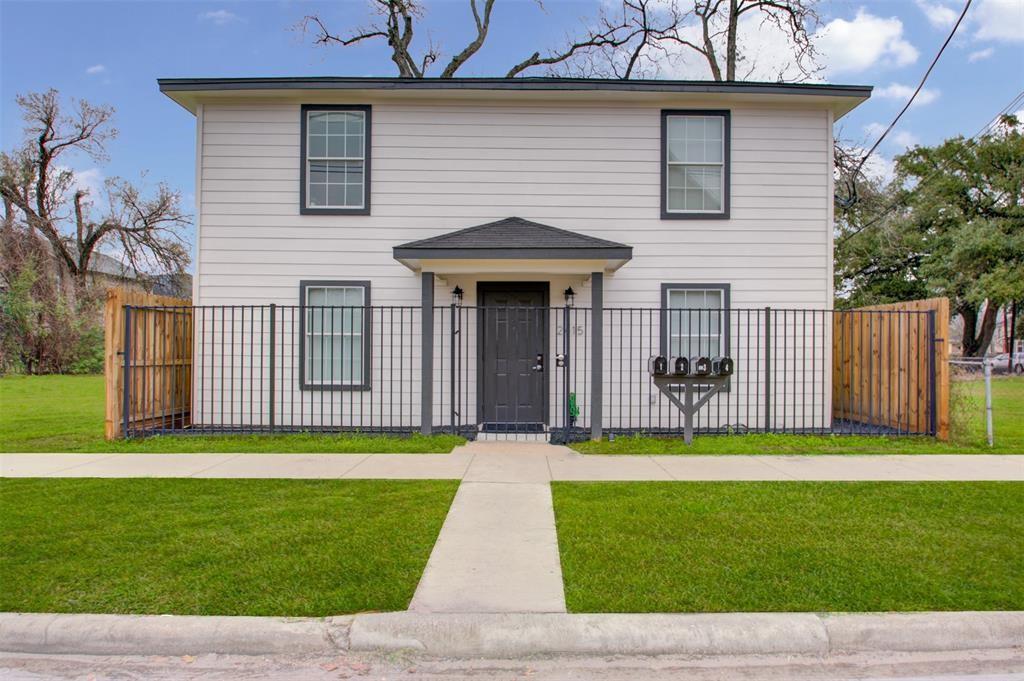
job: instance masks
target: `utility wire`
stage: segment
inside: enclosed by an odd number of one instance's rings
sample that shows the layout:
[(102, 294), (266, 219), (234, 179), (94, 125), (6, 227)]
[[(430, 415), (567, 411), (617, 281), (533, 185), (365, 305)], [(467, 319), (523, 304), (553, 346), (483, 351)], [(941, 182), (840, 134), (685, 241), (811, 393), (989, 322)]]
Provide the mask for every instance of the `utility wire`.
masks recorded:
[(958, 18), (947, 37), (936, 54), (913, 93), (904, 106), (870, 149), (863, 155), (854, 171), (854, 177), (860, 171), (867, 160), (896, 125), (912, 104), (921, 91), (935, 66), (957, 31), (967, 13), (973, 0), (967, 0)]
[[(843, 235), (836, 241), (836, 247), (882, 220), (903, 204), (914, 194), (938, 174), (938, 168), (922, 179), (912, 191), (892, 202), (873, 218), (853, 231)], [(993, 117), (985, 126), (968, 140), (976, 140), (989, 132), (997, 125), (1004, 115), (1020, 104), (1024, 103), (1024, 89), (1016, 97)]]

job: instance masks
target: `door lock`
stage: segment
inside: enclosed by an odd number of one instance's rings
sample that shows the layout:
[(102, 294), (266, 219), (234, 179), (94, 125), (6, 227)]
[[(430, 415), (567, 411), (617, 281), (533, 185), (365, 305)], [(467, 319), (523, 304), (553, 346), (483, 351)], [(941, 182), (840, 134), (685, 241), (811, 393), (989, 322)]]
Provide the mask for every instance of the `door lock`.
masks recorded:
[(539, 352), (536, 356), (535, 365), (530, 368), (536, 372), (544, 372), (544, 355)]

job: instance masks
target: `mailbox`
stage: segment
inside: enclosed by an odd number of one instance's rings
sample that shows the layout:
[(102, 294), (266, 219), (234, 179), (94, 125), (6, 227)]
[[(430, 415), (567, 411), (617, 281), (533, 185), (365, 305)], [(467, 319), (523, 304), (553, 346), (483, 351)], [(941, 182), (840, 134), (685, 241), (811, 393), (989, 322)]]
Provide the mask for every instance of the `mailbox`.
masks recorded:
[(665, 376), (668, 372), (668, 362), (665, 356), (651, 356), (649, 359), (649, 374), (657, 376)]
[(734, 362), (731, 357), (712, 357), (711, 364), (711, 369), (713, 374), (719, 376), (729, 376), (733, 374), (734, 370)]
[(689, 360), (687, 357), (679, 356), (674, 356), (669, 363), (669, 366), (672, 374), (676, 376), (684, 376), (689, 374), (690, 366)]
[(699, 357), (695, 356), (690, 358), (690, 371), (692, 375), (701, 376), (708, 376), (711, 372), (711, 360), (707, 357)]

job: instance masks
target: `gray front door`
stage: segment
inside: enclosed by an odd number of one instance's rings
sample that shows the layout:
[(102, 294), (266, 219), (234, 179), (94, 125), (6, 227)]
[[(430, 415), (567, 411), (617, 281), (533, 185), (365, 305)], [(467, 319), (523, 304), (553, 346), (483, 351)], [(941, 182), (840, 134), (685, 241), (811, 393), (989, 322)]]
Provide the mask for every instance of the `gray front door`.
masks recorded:
[(547, 419), (548, 351), (548, 284), (544, 282), (480, 282), (478, 290), (480, 325), (480, 418), (487, 431), (541, 431)]

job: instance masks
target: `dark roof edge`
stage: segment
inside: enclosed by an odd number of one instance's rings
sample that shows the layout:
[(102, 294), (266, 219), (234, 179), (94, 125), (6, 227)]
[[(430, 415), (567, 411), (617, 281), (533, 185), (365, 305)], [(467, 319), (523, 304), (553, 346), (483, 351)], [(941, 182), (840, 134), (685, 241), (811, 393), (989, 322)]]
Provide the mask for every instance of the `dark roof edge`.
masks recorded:
[(315, 89), (442, 90), (578, 91), (618, 91), (695, 93), (771, 94), (797, 94), (831, 96), (869, 97), (873, 86), (796, 83), (730, 82), (702, 81), (591, 79), (567, 78), (422, 78), (339, 77), (325, 76), (319, 77), (213, 78), (162, 78), (157, 80), (161, 92), (249, 90)]
[(397, 246), (393, 248), (393, 258), (398, 259), (520, 259), (528, 260), (535, 259), (570, 260), (593, 259), (632, 259), (632, 247), (612, 247), (532, 248), (415, 248)]

